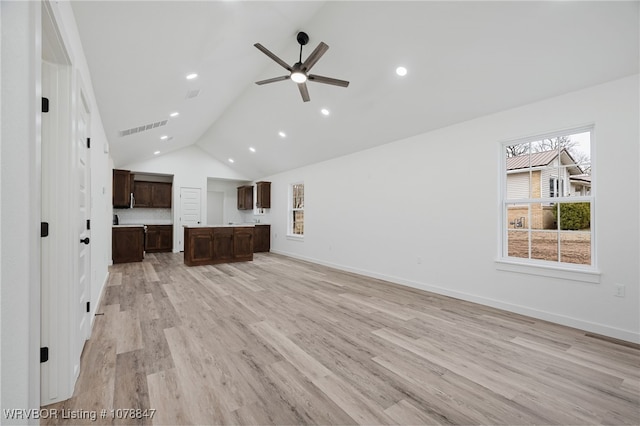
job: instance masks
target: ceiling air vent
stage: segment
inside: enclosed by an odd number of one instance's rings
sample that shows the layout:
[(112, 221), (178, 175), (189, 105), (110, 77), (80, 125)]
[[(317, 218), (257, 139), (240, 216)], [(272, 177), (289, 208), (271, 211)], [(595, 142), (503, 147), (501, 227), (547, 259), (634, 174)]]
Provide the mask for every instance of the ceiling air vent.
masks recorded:
[(118, 132), (120, 137), (131, 135), (149, 130), (159, 127), (161, 127), (167, 124), (168, 120), (164, 120), (144, 125), (131, 128), (130, 129), (122, 130)]
[(193, 89), (195, 90), (191, 90), (187, 91), (186, 98), (187, 99), (192, 99), (196, 97), (200, 94), (200, 89)]

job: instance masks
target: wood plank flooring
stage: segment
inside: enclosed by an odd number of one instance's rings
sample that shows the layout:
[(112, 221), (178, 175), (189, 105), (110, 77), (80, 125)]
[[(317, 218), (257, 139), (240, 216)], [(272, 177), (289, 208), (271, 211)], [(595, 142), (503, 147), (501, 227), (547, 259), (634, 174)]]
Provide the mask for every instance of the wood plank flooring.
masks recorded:
[[(69, 413), (80, 410), (97, 410), (98, 420), (50, 418), (42, 424), (239, 424), (248, 425), (371, 424), (640, 424), (640, 348), (597, 338), (581, 331), (269, 253), (257, 254), (252, 262), (186, 268), (179, 253), (147, 254), (145, 262), (113, 265), (91, 339), (86, 344), (74, 396), (69, 400), (46, 407)], [(153, 417), (127, 418), (116, 409), (140, 409), (126, 414), (153, 413)]]

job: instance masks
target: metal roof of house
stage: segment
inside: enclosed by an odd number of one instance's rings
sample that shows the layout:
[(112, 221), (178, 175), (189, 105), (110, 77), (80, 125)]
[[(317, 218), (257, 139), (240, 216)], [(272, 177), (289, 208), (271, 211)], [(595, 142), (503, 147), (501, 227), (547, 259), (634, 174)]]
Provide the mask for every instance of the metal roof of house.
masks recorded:
[[(507, 158), (506, 163), (507, 171), (533, 167), (541, 167), (549, 165), (558, 155), (558, 150), (548, 150), (550, 151), (545, 151), (521, 155)], [(575, 161), (566, 149), (560, 151), (562, 155), (562, 165), (573, 166), (568, 168), (570, 174), (575, 175), (582, 174), (582, 170), (575, 164)]]
[(570, 176), (570, 180), (574, 181), (578, 181), (591, 184), (591, 175), (585, 174), (581, 174), (579, 175), (572, 175)]

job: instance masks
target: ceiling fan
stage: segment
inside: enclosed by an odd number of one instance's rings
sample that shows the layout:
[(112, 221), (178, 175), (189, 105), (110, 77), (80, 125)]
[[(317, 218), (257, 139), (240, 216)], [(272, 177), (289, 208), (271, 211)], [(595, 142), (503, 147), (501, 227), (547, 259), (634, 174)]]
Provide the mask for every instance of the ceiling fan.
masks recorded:
[(260, 85), (291, 79), (297, 84), (304, 103), (310, 101), (308, 90), (306, 84), (306, 80), (343, 87), (348, 87), (349, 83), (348, 81), (341, 80), (313, 74), (309, 74), (309, 71), (329, 48), (324, 42), (320, 42), (313, 52), (307, 58), (303, 63), (302, 60), (302, 48), (309, 42), (309, 36), (303, 32), (297, 33), (297, 40), (300, 45), (300, 50), (299, 61), (291, 66), (278, 57), (259, 43), (253, 45), (277, 63), (291, 73), (287, 75), (259, 81), (255, 84)]

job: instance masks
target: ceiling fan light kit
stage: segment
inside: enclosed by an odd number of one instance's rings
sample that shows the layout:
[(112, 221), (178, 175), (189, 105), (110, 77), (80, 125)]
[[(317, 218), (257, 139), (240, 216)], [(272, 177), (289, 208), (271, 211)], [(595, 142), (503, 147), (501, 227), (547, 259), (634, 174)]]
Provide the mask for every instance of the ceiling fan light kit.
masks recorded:
[(259, 81), (255, 84), (260, 85), (291, 79), (297, 84), (304, 102), (310, 101), (308, 90), (306, 84), (306, 80), (342, 87), (348, 87), (349, 83), (348, 81), (331, 78), (313, 74), (309, 74), (309, 71), (328, 49), (330, 47), (321, 41), (313, 52), (307, 58), (303, 63), (302, 60), (302, 48), (309, 42), (309, 36), (303, 32), (297, 33), (297, 40), (300, 45), (300, 53), (298, 62), (291, 66), (263, 46), (259, 42), (253, 45), (281, 66), (291, 73), (287, 75)]

